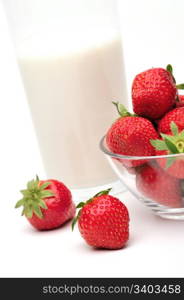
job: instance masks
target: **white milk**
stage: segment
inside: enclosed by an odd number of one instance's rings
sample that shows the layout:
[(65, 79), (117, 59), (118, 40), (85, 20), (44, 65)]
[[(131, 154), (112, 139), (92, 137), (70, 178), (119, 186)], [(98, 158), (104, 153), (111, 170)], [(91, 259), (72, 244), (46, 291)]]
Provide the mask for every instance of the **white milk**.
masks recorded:
[(111, 182), (115, 177), (99, 148), (99, 142), (102, 136), (106, 133), (107, 129), (118, 116), (115, 107), (110, 103), (114, 100), (118, 100), (125, 103), (127, 98), (126, 93), (125, 81), (123, 73), (122, 54), (121, 44), (119, 36), (108, 33), (107, 36), (98, 34), (93, 37), (89, 33), (85, 40), (77, 38), (69, 42), (69, 36), (62, 36), (57, 33), (53, 34), (48, 37), (48, 32), (46, 35), (34, 36), (24, 41), (19, 49), (17, 49), (19, 62), (26, 92), (28, 99), (47, 175), (50, 178), (56, 178), (62, 181), (72, 188), (91, 187)]

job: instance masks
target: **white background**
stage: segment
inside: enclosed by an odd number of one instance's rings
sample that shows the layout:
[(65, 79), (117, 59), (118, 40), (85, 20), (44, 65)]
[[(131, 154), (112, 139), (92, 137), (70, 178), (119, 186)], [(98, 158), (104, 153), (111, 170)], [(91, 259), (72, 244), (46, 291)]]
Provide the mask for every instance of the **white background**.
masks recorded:
[[(8, 32), (5, 17), (0, 5), (0, 138), (0, 180), (1, 184), (0, 201), (0, 276), (30, 276), (35, 277), (39, 276), (78, 277), (95, 277), (100, 276), (111, 277), (133, 277), (184, 276), (184, 240), (183, 236), (184, 225), (182, 221), (173, 221), (163, 220), (154, 216), (141, 204), (127, 192), (119, 197), (127, 204), (130, 214), (130, 240), (126, 248), (118, 251), (95, 250), (88, 247), (81, 238), (77, 229), (72, 233), (69, 224), (60, 229), (49, 232), (35, 232), (24, 219), (20, 217), (20, 211), (14, 210), (14, 205), (20, 196), (19, 191), (29, 179), (33, 177), (37, 171), (42, 178), (44, 173), (24, 93), (18, 71), (14, 54), (14, 50)], [(131, 81), (136, 73), (153, 66), (165, 67), (168, 63), (172, 63), (175, 69), (175, 74), (179, 82), (184, 80), (183, 62), (184, 44), (183, 32), (184, 24), (183, 14), (184, 8), (184, 0), (126, 0), (120, 2), (120, 10), (126, 71), (129, 91), (131, 86)]]

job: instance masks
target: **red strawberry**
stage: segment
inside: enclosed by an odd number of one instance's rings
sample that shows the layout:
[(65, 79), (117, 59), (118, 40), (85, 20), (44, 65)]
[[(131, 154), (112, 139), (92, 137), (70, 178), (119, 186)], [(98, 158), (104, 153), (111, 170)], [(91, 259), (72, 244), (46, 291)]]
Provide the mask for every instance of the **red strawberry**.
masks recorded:
[(176, 103), (176, 107), (184, 107), (184, 95), (178, 95), (178, 101)]
[(73, 229), (75, 224), (78, 221), (79, 230), (86, 243), (93, 247), (111, 249), (120, 249), (125, 245), (129, 238), (129, 216), (128, 211), (125, 205), (118, 199), (108, 194), (111, 189), (104, 191), (99, 193), (85, 203), (81, 202), (76, 208), (81, 208), (78, 214), (74, 219), (72, 226)]
[[(160, 166), (169, 174), (177, 178), (182, 179), (184, 178), (184, 156), (183, 154), (183, 158), (179, 157), (173, 158), (175, 157), (165, 158), (159, 158), (157, 161)], [(164, 150), (157, 150), (156, 153), (156, 155), (167, 155), (169, 154), (168, 151)], [(167, 166), (167, 162), (169, 162), (172, 164), (168, 166)]]
[(181, 188), (181, 184), (180, 180), (177, 179), (164, 172), (164, 170), (155, 165), (150, 165), (146, 164), (140, 171), (136, 176), (136, 181), (137, 189), (147, 198), (163, 205), (175, 208), (176, 207), (181, 207), (182, 195)]
[(179, 107), (181, 108), (176, 108), (167, 113), (163, 118), (159, 121), (158, 130), (160, 133), (164, 133), (169, 134), (171, 130), (170, 127), (171, 122), (173, 121), (178, 127), (179, 131), (183, 130), (184, 128), (184, 107)]
[(136, 76), (133, 82), (132, 88), (132, 92), (133, 108), (135, 113), (141, 116), (149, 118), (153, 120), (161, 118), (164, 114), (171, 110), (176, 102), (177, 94), (177, 89), (183, 88), (182, 84), (176, 86), (174, 78), (172, 74), (172, 66), (168, 65), (166, 70), (162, 68), (153, 68), (148, 70), (141, 73)]
[[(120, 117), (117, 121), (116, 120), (108, 131), (106, 137), (106, 141), (109, 148), (113, 153), (118, 154), (129, 156), (155, 156), (155, 151), (154, 147), (150, 143), (150, 139), (154, 139), (158, 138), (158, 134), (150, 121), (144, 118), (140, 117), (134, 116), (127, 112), (127, 111), (122, 104), (116, 103)], [(130, 167), (134, 167), (145, 163), (145, 160), (132, 160), (128, 159), (128, 160), (125, 159), (121, 161), (125, 166)]]
[(25, 215), (32, 226), (39, 230), (47, 230), (59, 227), (60, 226), (67, 221), (73, 218), (75, 214), (75, 206), (73, 202), (71, 193), (67, 187), (62, 183), (56, 180), (50, 179), (47, 181), (40, 181), (37, 176), (36, 180), (29, 181), (27, 185), (27, 189), (21, 191), (23, 198), (16, 203), (16, 208), (23, 206), (23, 210), (22, 215)]
[(162, 139), (163, 140), (157, 139), (159, 140), (152, 140), (150, 141), (152, 145), (156, 148), (156, 155), (171, 155), (165, 158), (158, 158), (157, 161), (160, 166), (169, 174), (178, 178), (184, 178), (184, 130), (179, 133), (179, 129), (176, 124), (177, 123), (171, 122), (170, 128), (171, 134), (167, 135), (161, 133)]

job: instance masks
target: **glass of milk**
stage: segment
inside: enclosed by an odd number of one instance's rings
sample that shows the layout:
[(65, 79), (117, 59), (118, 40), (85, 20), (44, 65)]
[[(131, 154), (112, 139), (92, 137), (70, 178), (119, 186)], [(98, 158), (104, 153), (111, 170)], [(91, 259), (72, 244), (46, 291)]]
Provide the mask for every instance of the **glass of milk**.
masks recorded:
[[(115, 176), (99, 149), (99, 141), (113, 121), (118, 117), (112, 101), (117, 100), (127, 105), (127, 97), (122, 52), (121, 38), (118, 24), (117, 0), (3, 0), (5, 9), (15, 46), (18, 61), (36, 133), (38, 140), (47, 178), (54, 178), (64, 182), (67, 186), (85, 196), (89, 192), (95, 192), (112, 185), (117, 181)], [(115, 190), (118, 190), (118, 183), (115, 183)]]

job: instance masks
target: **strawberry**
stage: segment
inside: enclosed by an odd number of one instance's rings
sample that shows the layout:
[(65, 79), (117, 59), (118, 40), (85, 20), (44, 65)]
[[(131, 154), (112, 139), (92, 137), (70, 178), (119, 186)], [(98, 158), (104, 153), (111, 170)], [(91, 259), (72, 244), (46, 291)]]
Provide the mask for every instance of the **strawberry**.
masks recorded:
[[(169, 174), (179, 179), (184, 179), (184, 156), (183, 156), (182, 160), (181, 157), (176, 158), (172, 157), (164, 158), (159, 158), (157, 161), (160, 166)], [(157, 152), (156, 150), (156, 155), (168, 155), (168, 151), (162, 150), (163, 151), (158, 150)], [(168, 164), (170, 165), (167, 165)]]
[(158, 158), (157, 161), (160, 166), (164, 169), (171, 175), (181, 179), (184, 178), (184, 130), (179, 133), (179, 129), (177, 125), (172, 120), (170, 127), (171, 134), (166, 135), (161, 133), (161, 135), (162, 139), (154, 140), (150, 141), (152, 145), (156, 148), (156, 155), (171, 155), (165, 158)]
[(175, 208), (176, 207), (181, 207), (182, 196), (181, 187), (181, 181), (171, 176), (158, 166), (149, 164), (151, 165), (146, 164), (140, 171), (136, 176), (136, 184), (137, 188), (145, 197), (163, 205)]
[(184, 107), (179, 107), (181, 108), (176, 108), (167, 113), (159, 122), (158, 127), (158, 131), (161, 133), (169, 134), (171, 131), (170, 126), (171, 122), (174, 122), (178, 127), (179, 131), (183, 130), (184, 128)]
[(178, 95), (178, 101), (176, 103), (176, 107), (184, 107), (184, 95)]
[(86, 202), (82, 202), (76, 207), (80, 209), (77, 215), (74, 219), (72, 225), (72, 230), (78, 220), (78, 227), (81, 235), (84, 239), (90, 246), (98, 248), (115, 249), (120, 249), (125, 245), (129, 238), (129, 214), (127, 209), (125, 205), (118, 199), (108, 194), (111, 189), (108, 189), (97, 194)]
[[(155, 156), (155, 151), (154, 147), (150, 143), (150, 139), (154, 139), (158, 138), (158, 134), (150, 121), (144, 118), (132, 115), (125, 109), (123, 105), (118, 103), (114, 103), (117, 107), (119, 113), (121, 117), (117, 120), (116, 120), (108, 131), (106, 137), (106, 141), (109, 148), (113, 153), (118, 154), (129, 156)], [(123, 159), (122, 162), (126, 167), (134, 167), (145, 163), (145, 160), (137, 160)]]
[(53, 179), (49, 179), (48, 181), (40, 181), (38, 177), (36, 177), (36, 180), (29, 181), (27, 185), (27, 189), (21, 191), (23, 198), (16, 203), (16, 208), (23, 206), (22, 215), (25, 215), (32, 226), (39, 230), (47, 230), (59, 227), (60, 226), (67, 221), (73, 218), (75, 214), (75, 206), (72, 200), (72, 196), (70, 191), (63, 183)]
[(133, 108), (135, 113), (141, 116), (149, 118), (153, 120), (161, 118), (167, 112), (172, 109), (176, 102), (177, 96), (177, 89), (182, 89), (184, 88), (183, 84), (176, 85), (175, 80), (173, 76), (172, 66), (168, 65), (166, 69), (160, 68), (153, 68), (143, 72), (137, 75), (134, 80), (132, 86), (132, 94)]

